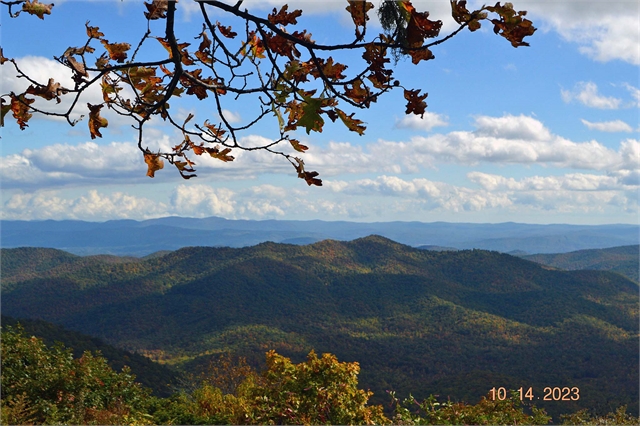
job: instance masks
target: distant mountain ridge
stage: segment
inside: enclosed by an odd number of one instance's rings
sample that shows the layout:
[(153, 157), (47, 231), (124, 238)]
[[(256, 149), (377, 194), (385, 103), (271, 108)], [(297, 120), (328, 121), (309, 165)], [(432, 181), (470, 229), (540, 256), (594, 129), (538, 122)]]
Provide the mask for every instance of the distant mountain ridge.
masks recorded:
[(587, 269), (590, 270), (605, 270), (619, 273), (637, 282), (639, 281), (640, 256), (640, 246), (636, 245), (631, 245), (604, 249), (583, 250), (566, 253), (523, 255), (522, 258), (546, 265), (555, 267), (560, 269), (571, 270)]
[(227, 350), (259, 363), (269, 348), (300, 361), (311, 350), (335, 353), (341, 360), (360, 362), (362, 386), (373, 390), (381, 404), (388, 389), (422, 398), (432, 393), (470, 401), (478, 400), (492, 387), (532, 386), (540, 396), (545, 386), (579, 386), (581, 400), (541, 404), (552, 413), (627, 404), (633, 414), (638, 412), (638, 284), (610, 271), (559, 271), (510, 255), (481, 250), (429, 251), (410, 247), (377, 235), (346, 242), (328, 240), (305, 246), (266, 243), (244, 248), (188, 247), (161, 256), (121, 262), (99, 256), (81, 257), (50, 249), (32, 248), (2, 249), (2, 312), (15, 317), (43, 319), (103, 339), (114, 345), (192, 370), (205, 366), (211, 358)]
[(304, 245), (327, 239), (350, 240), (376, 234), (410, 246), (436, 246), (459, 249), (481, 249), (511, 252), (517, 250), (529, 253), (561, 253), (578, 250), (603, 248), (640, 243), (640, 227), (636, 225), (541, 225), (512, 223), (486, 224), (434, 222), (379, 222), (375, 223), (273, 220), (229, 220), (217, 217), (201, 218), (166, 217), (141, 221), (117, 220), (102, 222), (66, 221), (0, 221), (0, 239), (2, 248), (29, 247), (57, 248), (79, 255), (98, 254), (131, 255), (140, 257), (162, 250), (175, 250), (188, 246), (245, 247), (268, 241), (291, 244)]

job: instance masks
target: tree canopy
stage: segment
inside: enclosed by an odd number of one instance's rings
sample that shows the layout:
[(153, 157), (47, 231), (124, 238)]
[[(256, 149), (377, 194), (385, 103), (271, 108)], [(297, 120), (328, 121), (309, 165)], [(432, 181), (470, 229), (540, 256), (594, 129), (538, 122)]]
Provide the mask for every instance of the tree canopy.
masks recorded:
[[(493, 31), (516, 47), (529, 45), (523, 39), (536, 31), (524, 11), (516, 11), (510, 2), (469, 11), (465, 0), (450, 0), (452, 16), (458, 27), (447, 35), (441, 35), (442, 21), (429, 19), (429, 11), (420, 12), (408, 1), (382, 1), (376, 11), (384, 32), (372, 35), (367, 26), (376, 7), (369, 1), (347, 0), (346, 11), (353, 22), (354, 34), (352, 39), (329, 44), (316, 43), (310, 31), (297, 25), (303, 11), (284, 4), (264, 16), (244, 8), (242, 0), (234, 4), (213, 0), (198, 0), (201, 24), (192, 34), (176, 34), (175, 11), (183, 4), (167, 0), (150, 0), (141, 19), (146, 21), (146, 29), (137, 40), (117, 40), (118, 34), (106, 34), (86, 21), (86, 38), (53, 58), (68, 69), (74, 82), (73, 87), (65, 87), (53, 78), (38, 82), (22, 70), (18, 61), (5, 57), (0, 47), (0, 64), (11, 67), (18, 77), (26, 79), (31, 85), (22, 93), (5, 93), (0, 96), (2, 125), (9, 112), (23, 131), (34, 114), (62, 117), (73, 127), (82, 119), (72, 119), (72, 113), (84, 111), (91, 139), (102, 138), (101, 132), (110, 122), (100, 114), (105, 107), (130, 120), (137, 134), (137, 144), (147, 165), (147, 174), (150, 178), (168, 162), (175, 167), (184, 179), (195, 177), (196, 156), (208, 155), (224, 162), (234, 161), (234, 150), (265, 151), (285, 158), (308, 185), (323, 185), (316, 171), (307, 171), (302, 155), (309, 148), (294, 137), (295, 131), (322, 132), (326, 118), (343, 123), (349, 131), (362, 135), (367, 127), (356, 115), (359, 109), (366, 109), (391, 90), (402, 90), (406, 104), (404, 113), (423, 116), (427, 106), (425, 89), (407, 87), (395, 78), (392, 61), (405, 57), (415, 65), (434, 59), (432, 48), (450, 39), (465, 29), (476, 32), (484, 20), (493, 25)], [(169, 150), (152, 151), (143, 144), (143, 130), (154, 116), (169, 123), (182, 133), (182, 140)], [(28, 14), (43, 20), (54, 12), (54, 4), (41, 3), (37, 0), (1, 0), (12, 19)], [(191, 96), (211, 103), (219, 118), (216, 123), (190, 114), (182, 121), (176, 117), (178, 99)], [(264, 119), (277, 121), (274, 133), (267, 136), (268, 142), (255, 146), (244, 145), (239, 137), (242, 133)], [(247, 97), (256, 107), (250, 120), (241, 124), (234, 123), (224, 106)], [(80, 97), (92, 86), (100, 86), (103, 102), (82, 104)], [(36, 98), (57, 104), (64, 98), (71, 100), (63, 112), (37, 104)], [(361, 57), (356, 66), (344, 64), (333, 58), (340, 52), (348, 52), (354, 57)], [(192, 44), (184, 41), (194, 36), (197, 42)], [(222, 23), (213, 16), (225, 16)]]

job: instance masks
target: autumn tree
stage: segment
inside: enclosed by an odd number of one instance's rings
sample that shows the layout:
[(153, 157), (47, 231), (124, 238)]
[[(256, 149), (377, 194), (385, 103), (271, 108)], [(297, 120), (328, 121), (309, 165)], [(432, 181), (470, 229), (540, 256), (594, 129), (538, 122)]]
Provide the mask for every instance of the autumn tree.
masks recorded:
[[(137, 132), (137, 143), (148, 167), (147, 175), (151, 177), (168, 162), (186, 179), (195, 177), (196, 156), (207, 155), (225, 162), (233, 161), (234, 150), (261, 150), (283, 157), (293, 165), (299, 177), (311, 185), (322, 185), (316, 171), (307, 171), (301, 155), (309, 148), (292, 136), (293, 131), (322, 132), (326, 119), (340, 123), (361, 136), (366, 129), (365, 123), (356, 117), (357, 111), (368, 108), (391, 90), (402, 90), (406, 101), (405, 113), (423, 116), (427, 106), (424, 88), (405, 87), (394, 75), (391, 59), (408, 58), (414, 66), (435, 59), (432, 49), (466, 29), (474, 32), (487, 20), (496, 32), (516, 47), (529, 45), (522, 40), (536, 31), (524, 11), (516, 11), (510, 2), (469, 11), (464, 0), (451, 0), (451, 14), (458, 26), (449, 34), (441, 35), (442, 22), (429, 19), (429, 13), (416, 10), (410, 1), (382, 1), (376, 11), (384, 32), (373, 35), (367, 28), (375, 8), (372, 2), (347, 0), (346, 11), (353, 21), (353, 38), (331, 44), (316, 43), (309, 30), (296, 26), (303, 10), (290, 10), (286, 4), (262, 15), (243, 7), (243, 0), (234, 4), (213, 0), (197, 0), (202, 25), (192, 34), (176, 34), (176, 11), (182, 3), (165, 0), (144, 2), (146, 10), (140, 19), (146, 21), (145, 30), (137, 40), (117, 40), (118, 34), (104, 34), (99, 27), (86, 24), (86, 38), (53, 58), (68, 69), (75, 84), (66, 88), (52, 78), (47, 81), (36, 81), (22, 70), (18, 61), (5, 57), (0, 48), (0, 63), (31, 83), (23, 93), (4, 93), (0, 96), (2, 125), (8, 113), (24, 131), (34, 113), (62, 117), (72, 126), (80, 122), (70, 114), (84, 111), (91, 139), (102, 137), (101, 130), (110, 124), (102, 115), (105, 107), (130, 120)], [(166, 152), (151, 150), (143, 145), (143, 129), (156, 116), (180, 130), (182, 140)], [(32, 0), (0, 0), (12, 18), (24, 19), (27, 14), (42, 19), (55, 12), (54, 5)], [(178, 98), (191, 96), (210, 102), (220, 121), (201, 120), (190, 114), (184, 121), (176, 118)], [(257, 146), (242, 145), (241, 133), (266, 118), (278, 121), (268, 143)], [(234, 124), (225, 112), (225, 104), (248, 97), (256, 108), (253, 117), (243, 124)], [(99, 86), (103, 96), (102, 103), (81, 103), (80, 98), (91, 86)], [(348, 52), (360, 62), (356, 66), (340, 63), (332, 56), (339, 52)], [(57, 103), (69, 98), (68, 109), (59, 113), (35, 98)], [(159, 57), (154, 46), (165, 48)], [(195, 37), (197, 42), (192, 44), (184, 41)], [(214, 20), (212, 16), (222, 16), (226, 19)]]

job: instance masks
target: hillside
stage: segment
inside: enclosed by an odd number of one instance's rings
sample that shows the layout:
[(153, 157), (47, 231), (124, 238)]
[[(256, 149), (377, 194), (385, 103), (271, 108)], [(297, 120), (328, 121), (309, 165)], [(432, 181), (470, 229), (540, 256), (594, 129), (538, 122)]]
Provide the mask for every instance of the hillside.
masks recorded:
[[(300, 362), (310, 349), (337, 354), (340, 359), (361, 363), (361, 384), (375, 391), (373, 402), (388, 402), (384, 392), (391, 389), (421, 398), (431, 393), (474, 402), (494, 387), (532, 387), (541, 397), (545, 386), (579, 386), (581, 400), (539, 403), (552, 414), (592, 407), (606, 413), (609, 407), (627, 404), (633, 414), (638, 412), (638, 285), (618, 274), (600, 271), (560, 271), (502, 253), (478, 250), (434, 251), (415, 249), (375, 235), (348, 242), (327, 240), (306, 246), (266, 243), (244, 248), (184, 248), (159, 257), (123, 262), (106, 262), (100, 258), (69, 257), (63, 262), (51, 262), (51, 269), (37, 266), (44, 257), (37, 249), (2, 249), (2, 311), (11, 316), (44, 319), (102, 339), (112, 344), (190, 370), (204, 365), (210, 357), (228, 350), (248, 357), (253, 364), (261, 363), (268, 348)], [(30, 271), (6, 268), (5, 264), (33, 265)], [(61, 256), (53, 250), (49, 257)]]
[(544, 254), (526, 255), (521, 257), (535, 262), (561, 269), (570, 270), (586, 269), (593, 270), (600, 270), (616, 272), (638, 282), (639, 278), (640, 258), (640, 246), (636, 245), (625, 246), (602, 249), (583, 250), (566, 253)]
[(86, 350), (94, 353), (98, 350), (107, 361), (110, 367), (119, 372), (125, 365), (130, 367), (132, 372), (136, 377), (136, 381), (151, 389), (156, 396), (166, 397), (172, 394), (178, 383), (179, 373), (164, 366), (156, 363), (143, 356), (116, 348), (103, 342), (99, 339), (66, 329), (60, 326), (40, 320), (32, 320), (18, 319), (3, 315), (0, 320), (3, 327), (21, 325), (26, 335), (42, 338), (46, 345), (51, 346), (58, 342), (73, 349), (74, 357), (79, 358)]

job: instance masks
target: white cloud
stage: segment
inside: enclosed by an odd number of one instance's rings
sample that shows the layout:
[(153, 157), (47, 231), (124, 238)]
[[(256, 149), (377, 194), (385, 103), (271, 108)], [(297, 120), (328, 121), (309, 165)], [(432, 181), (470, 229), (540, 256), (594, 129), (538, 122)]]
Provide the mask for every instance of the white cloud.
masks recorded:
[(165, 216), (169, 214), (165, 204), (153, 201), (149, 199), (132, 196), (121, 192), (117, 192), (109, 195), (101, 194), (96, 190), (90, 190), (84, 195), (74, 198), (66, 198), (58, 195), (53, 191), (40, 191), (35, 193), (25, 194), (20, 193), (12, 195), (4, 204), (2, 210), (2, 216), (3, 220), (19, 219), (23, 220), (68, 219), (99, 221), (114, 219), (146, 219), (156, 217)]
[(544, 31), (552, 30), (558, 32), (565, 41), (577, 44), (580, 52), (597, 61), (604, 62), (615, 60), (620, 60), (636, 65), (640, 64), (640, 26), (637, 21), (640, 14), (640, 7), (636, 0), (620, 0), (602, 1), (578, 0), (549, 2), (531, 1), (523, 0), (517, 3), (518, 9), (523, 9), (529, 12), (528, 17)]
[(581, 118), (582, 123), (590, 130), (597, 130), (607, 132), (632, 132), (633, 130), (631, 126), (624, 122), (620, 120), (609, 121), (603, 122), (592, 122), (582, 119)]
[(598, 89), (596, 84), (592, 82), (582, 82), (577, 83), (573, 91), (561, 89), (561, 96), (564, 102), (569, 103), (575, 100), (586, 106), (601, 109), (617, 109), (620, 107), (622, 100), (618, 98), (602, 96), (598, 93)]
[(236, 202), (233, 199), (233, 192), (225, 188), (212, 188), (208, 186), (199, 184), (191, 185), (183, 185), (178, 186), (171, 197), (171, 204), (173, 212), (178, 215), (194, 217), (205, 217), (214, 215), (227, 217), (233, 216)]
[(640, 89), (631, 85), (627, 83), (624, 85), (630, 93), (633, 98), (634, 98), (635, 102), (634, 101), (635, 106), (640, 107)]
[(445, 126), (449, 125), (447, 116), (430, 112), (425, 112), (423, 118), (413, 114), (405, 116), (401, 120), (397, 120), (394, 127), (400, 129), (409, 129), (426, 131), (430, 131), (432, 128), (440, 126)]
[(561, 190), (578, 191), (587, 191), (620, 190), (625, 189), (625, 185), (617, 178), (612, 176), (587, 174), (570, 174), (559, 176), (535, 176), (523, 178), (518, 180), (497, 175), (478, 172), (471, 172), (467, 174), (469, 180), (479, 185), (484, 189), (491, 191), (509, 190), (512, 191), (557, 191)]
[[(601, 170), (610, 173), (638, 168), (639, 141), (632, 139), (622, 141), (618, 151), (607, 147), (596, 141), (574, 142), (553, 134), (539, 121), (531, 117), (506, 115), (501, 117), (476, 116), (475, 120), (476, 130), (413, 137), (408, 141), (395, 142), (382, 140), (362, 146), (344, 142), (329, 142), (325, 148), (311, 146), (310, 150), (302, 156), (308, 170), (317, 170), (323, 179), (331, 176), (364, 173), (383, 173), (387, 174), (414, 173), (448, 163), (474, 165), (481, 163), (539, 165), (561, 168)], [(66, 185), (94, 185), (99, 182), (148, 182), (142, 156), (134, 144), (114, 142), (102, 145), (92, 142), (75, 145), (57, 144), (2, 157), (3, 166), (0, 172), (4, 188), (52, 187)], [(205, 155), (192, 156), (199, 178), (212, 175), (221, 180), (253, 179), (264, 173), (276, 173), (294, 176), (294, 170), (285, 159), (264, 151), (244, 151), (236, 149), (232, 153), (237, 160), (226, 163)], [(171, 137), (151, 127), (145, 142), (152, 149), (170, 149)], [(179, 175), (169, 164), (165, 164), (165, 169), (157, 174), (156, 181), (181, 181)], [(253, 135), (241, 139), (242, 145), (251, 146), (267, 143), (268, 139)]]
[(242, 121), (240, 114), (223, 108), (222, 113), (223, 115), (228, 122), (232, 124), (238, 123)]

